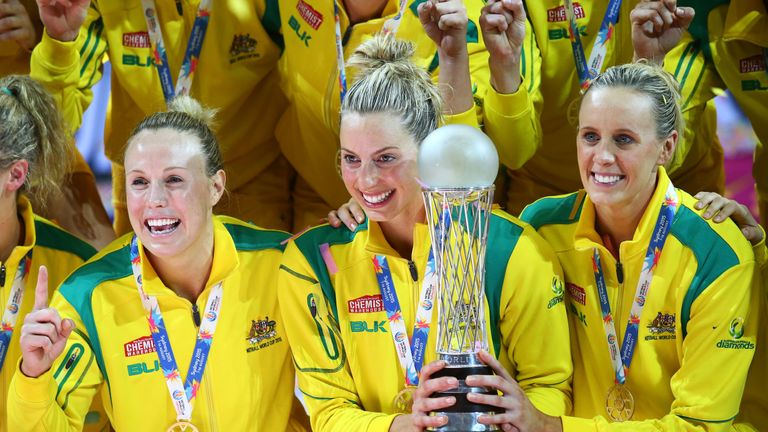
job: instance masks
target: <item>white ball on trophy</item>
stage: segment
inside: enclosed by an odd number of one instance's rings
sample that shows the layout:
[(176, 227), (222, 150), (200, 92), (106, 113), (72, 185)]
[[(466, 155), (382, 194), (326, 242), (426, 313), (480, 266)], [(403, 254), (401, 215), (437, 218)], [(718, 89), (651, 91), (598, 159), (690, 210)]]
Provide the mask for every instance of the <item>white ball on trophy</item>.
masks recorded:
[(494, 145), (488, 136), (476, 128), (466, 125), (447, 125), (437, 129), (428, 135), (421, 143), (418, 160), (420, 180), (429, 188), (475, 188), (488, 187), (492, 185), (497, 175), (499, 165), (498, 154)]

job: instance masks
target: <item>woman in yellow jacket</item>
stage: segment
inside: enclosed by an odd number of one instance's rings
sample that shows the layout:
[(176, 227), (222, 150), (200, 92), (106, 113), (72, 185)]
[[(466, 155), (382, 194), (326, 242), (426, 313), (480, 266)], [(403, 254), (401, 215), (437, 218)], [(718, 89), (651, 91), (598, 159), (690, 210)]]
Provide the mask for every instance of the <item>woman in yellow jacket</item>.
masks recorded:
[[(0, 231), (0, 309), (2, 313), (2, 328), (0, 332), (0, 419), (0, 432), (7, 432), (6, 411), (6, 397), (16, 364), (21, 355), (19, 340), (21, 319), (33, 309), (34, 288), (39, 266), (43, 265), (49, 268), (49, 278), (54, 283), (59, 284), (76, 268), (97, 252), (92, 247), (43, 218), (36, 215), (27, 196), (34, 196), (39, 203), (47, 203), (56, 192), (66, 172), (70, 159), (60, 117), (52, 99), (41, 86), (27, 77), (10, 75), (0, 79), (0, 188), (0, 219), (3, 227)], [(108, 422), (105, 415), (97, 409), (88, 415), (88, 426), (101, 430)]]
[[(578, 166), (584, 190), (572, 194), (545, 198), (527, 207), (522, 216), (552, 245), (564, 269), (571, 330), (571, 345), (574, 363), (573, 416), (554, 419), (526, 416), (524, 400), (514, 382), (500, 377), (489, 378), (504, 395), (502, 406), (522, 407), (523, 415), (496, 419), (514, 425), (521, 431), (640, 431), (727, 430), (738, 413), (750, 363), (754, 354), (759, 314), (759, 279), (752, 249), (733, 221), (717, 224), (702, 218), (694, 206), (697, 200), (672, 184), (662, 166), (671, 157), (683, 126), (677, 86), (672, 77), (656, 66), (639, 63), (610, 68), (594, 80), (586, 92), (580, 110), (577, 144)], [(478, 380), (468, 385), (491, 384)], [(480, 394), (472, 400), (486, 401)]]
[(38, 279), (34, 309), (26, 318), (21, 333), (22, 356), (9, 391), (9, 426), (12, 431), (39, 430), (80, 430), (89, 404), (98, 391), (107, 402), (107, 413), (115, 430), (292, 430), (301, 431), (306, 418), (293, 395), (293, 367), (274, 288), (285, 233), (259, 229), (233, 218), (213, 216), (212, 209), (224, 192), (225, 176), (216, 139), (208, 125), (212, 116), (191, 99), (183, 97), (172, 102), (171, 111), (154, 114), (139, 124), (130, 138), (125, 155), (129, 211), (134, 232), (115, 241), (72, 274), (57, 290), (48, 308), (46, 277)]
[[(435, 331), (426, 324), (434, 314), (429, 258), (430, 244), (419, 183), (415, 179), (418, 147), (422, 139), (440, 124), (441, 97), (426, 71), (408, 61), (414, 50), (413, 44), (379, 35), (359, 46), (350, 63), (361, 70), (359, 78), (349, 89), (341, 109), (341, 173), (348, 192), (368, 214), (369, 220), (352, 231), (323, 225), (311, 229), (289, 243), (282, 262), (278, 290), (281, 309), (293, 318), (285, 324), (298, 374), (299, 386), (309, 410), (314, 431), (405, 431), (414, 428), (406, 395), (417, 383), (416, 372), (421, 366), (420, 358), (435, 359)], [(537, 407), (553, 416), (570, 411), (570, 358), (560, 270), (549, 247), (529, 226), (498, 210), (490, 220), (486, 282), (488, 329), (491, 352), (508, 368)], [(391, 272), (393, 291), (379, 285), (373, 261), (386, 262)], [(406, 335), (393, 339), (398, 334), (388, 322), (388, 316), (401, 316)], [(399, 298), (400, 312), (386, 310), (382, 300), (384, 295)], [(407, 352), (414, 361), (403, 368), (400, 363)], [(415, 341), (421, 341), (398, 346), (404, 340)]]

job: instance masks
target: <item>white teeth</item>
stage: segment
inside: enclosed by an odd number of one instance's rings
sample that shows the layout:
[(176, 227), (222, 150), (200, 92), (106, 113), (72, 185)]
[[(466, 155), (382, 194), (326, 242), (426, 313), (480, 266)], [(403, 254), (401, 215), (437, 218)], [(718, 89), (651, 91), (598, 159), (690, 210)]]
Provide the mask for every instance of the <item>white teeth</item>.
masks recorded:
[(179, 221), (177, 220), (179, 219), (147, 219), (147, 224), (152, 227), (165, 226), (174, 224)]
[(604, 183), (606, 184), (615, 183), (622, 179), (622, 176), (615, 175), (617, 176), (602, 175), (595, 173), (594, 176), (595, 180), (599, 183)]
[(392, 194), (393, 190), (380, 194), (376, 195), (371, 195), (363, 194), (363, 198), (368, 202), (372, 203), (373, 204), (377, 204), (382, 202), (385, 200)]

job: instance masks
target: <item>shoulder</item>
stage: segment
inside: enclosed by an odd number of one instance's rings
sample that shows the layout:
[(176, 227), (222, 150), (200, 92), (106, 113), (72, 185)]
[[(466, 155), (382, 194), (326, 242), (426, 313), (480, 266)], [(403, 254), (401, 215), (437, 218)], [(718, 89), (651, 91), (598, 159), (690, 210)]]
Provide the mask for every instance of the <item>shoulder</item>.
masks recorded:
[(82, 240), (44, 218), (35, 215), (34, 220), (34, 225), (36, 240), (35, 247), (42, 247), (74, 255), (85, 261), (92, 257), (96, 253), (96, 249)]
[(696, 210), (694, 206), (696, 199), (682, 191), (678, 190), (681, 200), (681, 204), (674, 219), (670, 233), (675, 238), (694, 254), (700, 267), (704, 265), (714, 266), (720, 268), (724, 271), (729, 268), (745, 262), (754, 261), (754, 255), (751, 246), (734, 222), (729, 219), (719, 224), (701, 217), (701, 210)]
[(236, 248), (239, 251), (254, 251), (274, 249), (275, 250), (283, 251), (290, 234), (283, 231), (266, 229), (261, 228), (233, 217), (225, 216), (215, 216), (216, 220), (220, 221), (232, 238)]
[(578, 221), (580, 216), (586, 194), (582, 189), (580, 191), (568, 194), (542, 198), (527, 206), (521, 214), (520, 218), (538, 230), (543, 226), (552, 225), (572, 224)]
[(368, 230), (368, 219), (360, 225), (352, 232), (347, 227), (343, 226), (335, 228), (328, 224), (324, 224), (311, 228), (295, 237), (293, 241), (296, 246), (302, 253), (306, 254), (312, 251), (317, 250), (319, 246), (327, 244), (329, 246), (349, 244), (353, 242), (359, 234)]
[(62, 283), (58, 290), (61, 295), (78, 311), (90, 307), (90, 300), (96, 288), (106, 282), (118, 280), (132, 275), (131, 263), (129, 250), (132, 233), (123, 236), (112, 242), (77, 269)]

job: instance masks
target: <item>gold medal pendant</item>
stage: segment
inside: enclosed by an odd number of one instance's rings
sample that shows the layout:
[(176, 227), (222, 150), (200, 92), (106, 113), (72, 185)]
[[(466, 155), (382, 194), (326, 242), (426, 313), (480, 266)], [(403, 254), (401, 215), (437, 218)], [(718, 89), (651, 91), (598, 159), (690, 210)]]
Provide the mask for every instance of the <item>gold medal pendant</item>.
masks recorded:
[(198, 428), (191, 423), (187, 421), (178, 421), (171, 425), (167, 430), (167, 432), (199, 432)]
[(606, 399), (606, 411), (609, 418), (610, 419), (615, 422), (621, 422), (630, 420), (632, 418), (634, 411), (634, 399), (630, 391), (623, 385), (619, 384), (615, 384), (608, 392)]
[(413, 400), (413, 395), (417, 387), (407, 386), (399, 392), (395, 397), (393, 401), (393, 405), (395, 412), (400, 413), (410, 414), (412, 412)]

